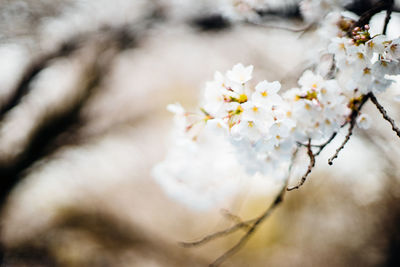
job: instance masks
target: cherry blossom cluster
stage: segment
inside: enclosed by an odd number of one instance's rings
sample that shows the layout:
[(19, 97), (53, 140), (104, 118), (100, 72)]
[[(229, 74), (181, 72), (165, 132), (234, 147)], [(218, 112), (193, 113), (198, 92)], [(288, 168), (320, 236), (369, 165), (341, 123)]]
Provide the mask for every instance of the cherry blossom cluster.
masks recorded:
[[(219, 177), (227, 177), (226, 173), (232, 173), (231, 177), (259, 174), (280, 179), (287, 177), (288, 167), (292, 163), (294, 153), (299, 146), (307, 147), (310, 160), (309, 168), (302, 180), (308, 175), (315, 162), (314, 158), (319, 152), (313, 151), (312, 147), (324, 147), (343, 126), (350, 124), (348, 138), (355, 124), (362, 128), (368, 128), (371, 123), (369, 116), (360, 112), (363, 101), (369, 95), (385, 91), (391, 84), (390, 75), (398, 75), (400, 71), (400, 38), (390, 40), (384, 35), (371, 35), (369, 25), (355, 27), (356, 20), (335, 12), (327, 15), (324, 38), (328, 41), (320, 53), (331, 58), (330, 71), (324, 73), (315, 68), (304, 71), (298, 81), (298, 88), (282, 89), (280, 82), (266, 80), (256, 83), (252, 79), (253, 66), (245, 66), (239, 63), (225, 73), (216, 72), (212, 81), (206, 83), (199, 113), (186, 112), (179, 104), (171, 105), (167, 108), (175, 114), (176, 133), (174, 141), (175, 147), (168, 155), (166, 160), (155, 168), (154, 175), (170, 194), (181, 199), (185, 202), (199, 200), (200, 206), (208, 206), (218, 199), (222, 199), (238, 188), (235, 179), (223, 180)], [(218, 178), (208, 176), (209, 172), (218, 173)], [(209, 148), (201, 151), (200, 147)], [(209, 153), (213, 154), (210, 160)]]
[(267, 174), (281, 169), (289, 163), (293, 152), (299, 142), (303, 143), (310, 139), (322, 142), (339, 129), (346, 121), (351, 111), (347, 100), (338, 84), (335, 80), (325, 80), (322, 76), (307, 70), (299, 80), (299, 88), (293, 88), (281, 94), (281, 85), (278, 81), (270, 82), (264, 80), (253, 86), (251, 85), (253, 66), (246, 67), (241, 64), (237, 64), (224, 75), (219, 72), (215, 74), (214, 80), (206, 84), (203, 105), (201, 109), (202, 113), (195, 116), (182, 110), (177, 104), (169, 108), (176, 113), (178, 117), (184, 118), (185, 122), (180, 127), (188, 139), (197, 140), (204, 129), (226, 137), (236, 149), (239, 161), (250, 174), (258, 173)]
[(249, 66), (245, 67), (241, 64), (237, 64), (223, 76), (220, 72), (216, 72), (214, 81), (207, 83), (205, 90), (204, 112), (208, 118), (206, 123), (206, 127), (210, 127), (215, 129), (230, 137), (231, 142), (238, 148), (241, 156), (241, 162), (245, 161), (245, 167), (251, 173), (260, 172), (265, 173), (269, 171), (271, 166), (275, 168), (289, 158), (294, 145), (294, 141), (292, 133), (296, 124), (293, 118), (292, 106), (286, 101), (282, 97), (279, 93), (281, 85), (278, 81), (270, 82), (265, 80), (252, 87), (251, 83), (253, 66)]
[(380, 93), (386, 90), (393, 81), (384, 76), (387, 75), (397, 75), (400, 71), (398, 62), (400, 58), (400, 38), (390, 40), (384, 35), (371, 36), (369, 32), (369, 25), (366, 25), (352, 29), (348, 26), (355, 22), (346, 23), (338, 22), (341, 30), (338, 35), (343, 37), (333, 37), (328, 48), (328, 52), (334, 54), (336, 68), (340, 74), (345, 74), (347, 81), (345, 88), (350, 91), (358, 92), (360, 94), (366, 94), (370, 92)]

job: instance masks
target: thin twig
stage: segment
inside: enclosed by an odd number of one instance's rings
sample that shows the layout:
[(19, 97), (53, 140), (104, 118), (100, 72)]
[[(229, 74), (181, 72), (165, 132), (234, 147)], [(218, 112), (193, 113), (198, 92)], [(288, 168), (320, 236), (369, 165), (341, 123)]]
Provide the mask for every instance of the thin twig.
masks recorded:
[(228, 210), (226, 209), (222, 209), (221, 212), (223, 216), (232, 221), (236, 223), (242, 223), (243, 221), (240, 217), (232, 213)]
[[(338, 132), (334, 132), (324, 143), (318, 144), (311, 144), (311, 147), (314, 148), (318, 148), (318, 152), (314, 154), (315, 156), (319, 155), (324, 148), (335, 138)], [(297, 142), (297, 145), (300, 146), (304, 147), (308, 147), (308, 144), (300, 143), (302, 142)], [(347, 124), (347, 122), (342, 126), (340, 127), (342, 127)]]
[(192, 247), (199, 246), (213, 240), (217, 239), (217, 238), (225, 236), (237, 231), (238, 230), (244, 228), (249, 228), (251, 223), (257, 220), (257, 218), (245, 221), (236, 224), (231, 227), (221, 231), (216, 232), (212, 234), (208, 235), (201, 239), (197, 241), (193, 242), (180, 242), (179, 244), (184, 247)]
[(307, 147), (307, 153), (309, 157), (310, 161), (309, 165), (306, 172), (302, 177), (300, 182), (295, 186), (288, 188), (287, 187), (287, 191), (292, 191), (292, 190), (300, 188), (305, 182), (312, 169), (315, 165), (315, 156), (312, 151), (311, 144), (311, 139), (309, 139)]
[(208, 266), (211, 267), (216, 267), (223, 263), (225, 260), (235, 254), (238, 250), (245, 245), (245, 244), (258, 228), (258, 227), (272, 212), (283, 200), (284, 195), (285, 193), (285, 189), (287, 185), (287, 179), (284, 185), (272, 204), (268, 208), (262, 215), (258, 217), (252, 225), (251, 227), (245, 234), (234, 246), (219, 257), (212, 263)]
[(339, 153), (345, 146), (350, 139), (351, 136), (355, 125), (355, 120), (352, 120), (350, 123), (349, 129), (344, 141), (342, 142), (341, 146), (337, 148), (335, 153), (332, 157), (328, 159), (328, 164), (331, 165), (333, 164), (333, 160), (337, 158)]
[(388, 121), (391, 125), (392, 126), (392, 130), (396, 133), (399, 138), (400, 136), (400, 130), (395, 124), (394, 120), (390, 117), (388, 115), (385, 109), (384, 108), (378, 101), (374, 94), (371, 93), (371, 97), (370, 95), (371, 100), (375, 105), (379, 111), (382, 115), (384, 119)]
[[(333, 160), (337, 158), (339, 153), (344, 147), (349, 140), (352, 134), (354, 127), (356, 123), (356, 119), (365, 103), (371, 98), (372, 93), (368, 93), (368, 94), (362, 96), (358, 103), (353, 103), (359, 105), (355, 107), (350, 115), (349, 120), (350, 125), (346, 136), (340, 147), (336, 149), (335, 153), (332, 157), (328, 159), (328, 164), (331, 165), (333, 164)], [(346, 123), (341, 126), (344, 126), (347, 124), (347, 121)]]
[[(259, 216), (253, 219), (245, 221), (242, 221), (229, 228), (212, 234), (205, 237), (198, 241), (192, 242), (181, 242), (180, 244), (184, 247), (193, 247), (201, 245), (216, 239), (230, 234), (240, 229), (247, 228), (247, 232), (242, 237), (234, 246), (219, 257), (215, 261), (208, 266), (213, 267), (218, 266), (228, 258), (237, 252), (248, 240), (257, 229), (262, 222), (267, 218), (283, 199), (284, 195), (286, 191), (288, 181), (290, 177), (291, 171), (299, 149), (297, 148), (293, 151), (291, 163), (288, 169), (288, 173), (282, 188), (279, 193), (275, 198), (272, 204)], [(237, 219), (241, 219), (238, 217), (233, 215)]]
[(331, 143), (334, 138), (336, 137), (337, 133), (338, 132), (334, 132), (327, 141), (322, 144), (317, 146), (319, 148), (318, 152), (315, 153), (314, 156), (318, 156), (327, 145)]
[(269, 206), (267, 210), (257, 218), (253, 220), (254, 222), (249, 230), (245, 234), (234, 246), (219, 257), (212, 263), (208, 267), (216, 267), (223, 263), (225, 260), (235, 254), (249, 239), (252, 235), (256, 231), (258, 227), (272, 212), (283, 200), (292, 169), (292, 168), (296, 159), (299, 148), (296, 148), (292, 155), (291, 163), (288, 169), (288, 173), (283, 186), (281, 190), (275, 199), (273, 203)]

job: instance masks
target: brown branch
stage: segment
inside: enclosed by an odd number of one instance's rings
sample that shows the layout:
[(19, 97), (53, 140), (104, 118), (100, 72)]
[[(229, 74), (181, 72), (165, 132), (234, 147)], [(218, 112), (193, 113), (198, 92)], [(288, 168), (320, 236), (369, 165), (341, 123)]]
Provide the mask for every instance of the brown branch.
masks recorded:
[[(333, 164), (333, 160), (337, 158), (339, 153), (344, 147), (350, 139), (351, 136), (356, 122), (356, 119), (362, 108), (367, 101), (371, 98), (372, 94), (373, 93), (369, 93), (365, 95), (362, 95), (361, 100), (359, 100), (359, 103), (353, 103), (358, 106), (355, 107), (350, 115), (349, 120), (350, 125), (348, 131), (348, 132), (344, 140), (339, 148), (337, 148), (335, 153), (332, 157), (328, 159), (328, 164), (331, 165)], [(343, 126), (347, 124), (347, 122), (343, 125)]]
[(369, 23), (370, 19), (376, 14), (386, 9), (389, 9), (392, 5), (393, 7), (393, 0), (382, 0), (373, 6), (373, 7), (362, 14), (359, 19), (356, 23), (354, 23), (353, 27), (351, 27), (348, 33), (351, 34), (351, 33), (355, 27), (361, 27)]
[(375, 105), (379, 111), (382, 115), (384, 119), (388, 121), (391, 125), (392, 126), (392, 130), (396, 133), (399, 138), (400, 136), (400, 130), (395, 124), (394, 120), (390, 117), (388, 115), (385, 109), (384, 108), (378, 101), (374, 94), (371, 93), (371, 97), (370, 95), (371, 100)]
[(221, 212), (221, 214), (229, 220), (231, 220), (233, 222), (238, 223), (242, 223), (243, 221), (240, 217), (232, 213), (228, 210), (226, 209), (222, 209)]
[(344, 140), (339, 148), (337, 148), (335, 153), (332, 157), (328, 159), (328, 164), (331, 165), (333, 164), (333, 160), (337, 158), (339, 153), (345, 146), (350, 139), (351, 136), (355, 125), (355, 120), (352, 120), (350, 123), (350, 124), (347, 135), (346, 134), (345, 140)]
[(386, 35), (387, 27), (389, 22), (391, 18), (391, 14), (393, 10), (394, 2), (394, 0), (389, 0), (387, 1), (389, 6), (387, 9), (386, 15), (384, 23), (384, 26), (382, 32), (383, 35)]
[(315, 156), (312, 151), (311, 144), (311, 139), (309, 139), (307, 147), (307, 153), (309, 157), (310, 161), (308, 168), (306, 172), (302, 177), (300, 182), (295, 186), (288, 188), (287, 187), (287, 191), (292, 191), (292, 190), (300, 188), (305, 182), (312, 169), (315, 165)]
[[(327, 145), (331, 143), (331, 142), (336, 136), (338, 132), (334, 132), (324, 143), (320, 144), (311, 144), (311, 147), (314, 148), (318, 148), (318, 152), (313, 155), (318, 156)], [(298, 147), (299, 146), (308, 147), (308, 144), (300, 143), (302, 142), (297, 142)], [(348, 123), (346, 122), (345, 124), (340, 127), (342, 127), (346, 125)]]
[(258, 228), (258, 227), (272, 212), (283, 200), (284, 195), (287, 182), (287, 179), (286, 182), (279, 193), (276, 197), (274, 201), (262, 215), (255, 219), (254, 223), (253, 223), (249, 229), (241, 239), (231, 248), (219, 257), (212, 263), (208, 266), (211, 267), (216, 267), (223, 263), (226, 259), (230, 257), (240, 250), (254, 233)]
[[(286, 191), (288, 181), (290, 177), (291, 171), (299, 149), (297, 147), (292, 155), (291, 163), (288, 169), (288, 174), (286, 178), (283, 186), (279, 193), (275, 198), (272, 204), (259, 216), (253, 219), (245, 221), (241, 221), (231, 227), (226, 229), (209, 235), (197, 241), (193, 242), (179, 242), (184, 247), (193, 247), (201, 245), (218, 238), (223, 237), (244, 228), (248, 229), (246, 233), (241, 238), (234, 246), (219, 257), (212, 263), (208, 266), (213, 267), (219, 266), (228, 258), (237, 252), (249, 239), (252, 236), (259, 226), (272, 212), (283, 200), (284, 195)], [(228, 213), (227, 215), (235, 220), (240, 220), (240, 217)]]
[(320, 145), (315, 146), (319, 148), (318, 152), (314, 154), (314, 156), (318, 156), (327, 145), (331, 143), (334, 138), (336, 137), (337, 133), (338, 132), (334, 132), (331, 136), (327, 141)]
[(240, 229), (245, 228), (250, 228), (249, 224), (250, 224), (256, 220), (258, 218), (254, 219), (253, 219), (239, 223), (236, 224), (231, 227), (221, 231), (216, 232), (212, 234), (208, 235), (201, 239), (197, 241), (191, 242), (180, 242), (179, 244), (184, 247), (193, 247), (202, 245), (210, 241), (217, 239), (217, 238), (225, 236), (235, 232)]

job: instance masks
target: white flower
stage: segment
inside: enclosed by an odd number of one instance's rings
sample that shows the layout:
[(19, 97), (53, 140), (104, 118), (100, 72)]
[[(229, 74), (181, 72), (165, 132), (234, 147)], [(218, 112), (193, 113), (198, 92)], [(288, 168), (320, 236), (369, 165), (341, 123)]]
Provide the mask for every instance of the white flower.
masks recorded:
[(282, 101), (281, 97), (277, 94), (281, 87), (281, 85), (278, 81), (270, 82), (269, 82), (265, 80), (257, 84), (255, 88), (256, 90), (252, 95), (252, 101), (267, 108), (269, 108), (282, 102)]
[(371, 125), (372, 123), (370, 117), (366, 114), (360, 114), (357, 118), (356, 122), (358, 127), (359, 127), (363, 129), (368, 129)]
[[(256, 10), (262, 8), (268, 0), (219, 0), (221, 3), (220, 8), (222, 15), (232, 20), (250, 20), (250, 21), (258, 19), (259, 15), (257, 14)], [(214, 1), (217, 2), (219, 1)]]
[(385, 50), (387, 59), (393, 60), (397, 62), (399, 61), (400, 57), (400, 38), (399, 38), (392, 40), (386, 48)]
[(177, 115), (182, 115), (186, 112), (185, 111), (181, 104), (179, 103), (174, 103), (176, 104), (171, 104), (167, 105), (167, 110)]
[(275, 146), (279, 145), (281, 143), (288, 137), (289, 137), (290, 132), (290, 128), (284, 123), (280, 122), (276, 122), (278, 123), (275, 123), (271, 126), (269, 131), (268, 134), (270, 136), (270, 140), (273, 144)]
[(207, 120), (206, 124), (206, 128), (216, 133), (217, 134), (221, 134), (225, 135), (228, 134), (229, 128), (230, 127), (226, 124), (228, 123), (222, 119), (218, 118), (213, 119)]
[(370, 59), (371, 58), (372, 58), (373, 53), (377, 53), (383, 55), (385, 50), (385, 46), (384, 42), (388, 41), (387, 40), (387, 37), (384, 35), (377, 35), (366, 43), (366, 53)]
[(368, 67), (370, 67), (371, 63), (367, 55), (366, 54), (366, 50), (365, 45), (361, 44), (357, 46), (354, 46), (356, 45), (350, 46), (347, 50), (347, 56), (349, 63), (353, 66), (351, 67), (355, 68), (359, 70), (362, 70)]
[(199, 143), (188, 141), (186, 144), (179, 141), (172, 142), (175, 144), (169, 151), (164, 161), (155, 166), (152, 173), (156, 180), (170, 197), (192, 208), (199, 210), (205, 210), (214, 207), (229, 198), (235, 195), (240, 189), (240, 179), (245, 176), (244, 171), (241, 164), (239, 164), (234, 153), (234, 149), (230, 143), (222, 136), (218, 136), (214, 135), (210, 132), (205, 131), (201, 142)]
[(306, 21), (309, 22), (316, 22), (322, 19), (327, 13), (333, 9), (334, 1), (318, 0), (302, 0), (299, 4), (301, 14)]
[(213, 115), (216, 115), (221, 109), (221, 107), (224, 103), (224, 94), (227, 90), (218, 83), (219, 82), (213, 81), (211, 82), (207, 82), (206, 85), (204, 93), (204, 104), (203, 106), (206, 111)]
[(260, 125), (267, 122), (272, 120), (271, 115), (267, 113), (267, 110), (262, 106), (253, 102), (254, 101), (249, 101), (241, 105), (243, 109), (242, 118), (242, 119), (255, 122), (256, 124)]
[(298, 83), (302, 88), (302, 89), (306, 91), (311, 90), (316, 90), (320, 89), (324, 81), (323, 77), (317, 74), (315, 74), (310, 70), (306, 70), (299, 79)]
[(336, 37), (331, 39), (331, 43), (328, 46), (328, 52), (334, 54), (337, 66), (343, 66), (343, 65), (346, 60), (347, 55), (346, 50), (348, 46), (349, 48), (350, 43), (349, 42), (349, 38), (344, 37), (342, 38)]
[(376, 77), (380, 77), (384, 78), (385, 75), (396, 75), (400, 74), (400, 64), (394, 61), (389, 61), (383, 59), (376, 61), (372, 66), (372, 72)]
[(352, 85), (353, 88), (348, 88), (353, 90), (358, 89), (361, 93), (365, 94), (371, 91), (372, 90), (371, 83), (373, 79), (373, 74), (372, 76), (371, 68), (365, 67), (366, 68), (360, 70), (356, 69), (353, 74), (352, 79), (354, 82)]
[(238, 64), (236, 64), (232, 69), (227, 72), (227, 77), (232, 81), (241, 84), (243, 84), (251, 80), (252, 76), (253, 66), (251, 65), (245, 67), (240, 63)]
[(262, 135), (259, 129), (254, 121), (241, 120), (240, 122), (236, 124), (231, 128), (231, 132), (232, 136), (236, 139), (240, 139), (244, 138), (248, 139), (251, 143), (254, 143), (258, 141), (262, 136)]

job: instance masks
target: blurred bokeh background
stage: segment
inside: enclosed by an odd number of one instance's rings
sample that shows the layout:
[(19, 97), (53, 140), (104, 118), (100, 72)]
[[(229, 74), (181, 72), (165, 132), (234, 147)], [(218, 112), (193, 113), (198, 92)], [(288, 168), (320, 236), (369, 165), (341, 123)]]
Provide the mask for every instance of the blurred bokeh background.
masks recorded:
[[(313, 26), (304, 32), (286, 29), (301, 29), (309, 25), (310, 18), (301, 17), (297, 0), (268, 1), (254, 14), (260, 18), (257, 24), (241, 20), (241, 16), (224, 7), (231, 1), (105, 0), (0, 0), (0, 134), (1, 266), (205, 266), (229, 248), (240, 237), (238, 233), (198, 248), (184, 249), (177, 242), (196, 239), (229, 226), (233, 223), (221, 216), (221, 207), (245, 218), (252, 218), (264, 210), (277, 192), (277, 185), (267, 181), (264, 188), (247, 186), (230, 202), (206, 211), (195, 211), (169, 198), (151, 176), (152, 167), (165, 158), (173, 116), (165, 108), (168, 103), (180, 102), (189, 109), (195, 108), (205, 81), (212, 79), (215, 70), (225, 71), (238, 62), (255, 65), (255, 79), (281, 80), (284, 88), (293, 87), (304, 69), (311, 66), (312, 49), (319, 38)], [(289, 193), (284, 202), (239, 253), (226, 262), (225, 266), (400, 266), (400, 195), (399, 174), (400, 141), (370, 102), (364, 109), (373, 119), (373, 126), (367, 131), (357, 130), (333, 166), (328, 166), (326, 159), (332, 154), (343, 136), (329, 146), (317, 161), (317, 167), (301, 190)], [(395, 84), (379, 98), (395, 120), (400, 122), (400, 104), (392, 98), (399, 92), (399, 85)], [(336, 1), (359, 14), (373, 5), (374, 1)], [(400, 16), (395, 11), (387, 33), (393, 37), (400, 35)], [(373, 27), (382, 28), (385, 13), (378, 13), (372, 20)]]

